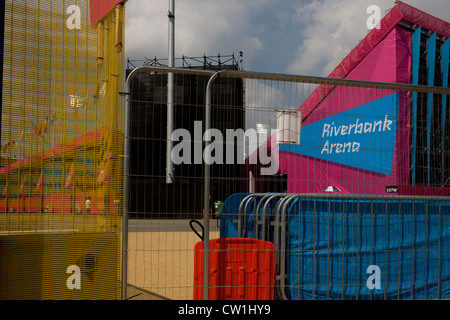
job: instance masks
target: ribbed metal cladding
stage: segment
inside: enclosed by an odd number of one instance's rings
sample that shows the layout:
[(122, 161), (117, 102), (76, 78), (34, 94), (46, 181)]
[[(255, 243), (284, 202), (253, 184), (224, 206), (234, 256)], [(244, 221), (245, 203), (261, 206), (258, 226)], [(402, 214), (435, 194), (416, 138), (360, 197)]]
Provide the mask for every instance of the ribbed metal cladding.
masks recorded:
[(1, 119), (0, 214), (0, 299), (121, 299), (123, 186), (123, 111), (124, 57), (124, 4), (117, 4), (95, 27), (90, 24), (90, 3), (101, 3), (95, 1), (5, 0), (4, 46)]

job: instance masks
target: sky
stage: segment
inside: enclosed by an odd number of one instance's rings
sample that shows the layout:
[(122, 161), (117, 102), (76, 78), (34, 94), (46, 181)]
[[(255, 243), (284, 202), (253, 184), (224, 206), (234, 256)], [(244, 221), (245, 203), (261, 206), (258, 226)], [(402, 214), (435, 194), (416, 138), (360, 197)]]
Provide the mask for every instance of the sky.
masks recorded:
[[(369, 31), (367, 23), (373, 21), (373, 11), (368, 11), (369, 6), (375, 5), (380, 8), (382, 18), (394, 5), (395, 0), (207, 0), (175, 0), (175, 57), (186, 56), (190, 57), (226, 55), (243, 53), (241, 66), (246, 70), (264, 72), (307, 75), (314, 76), (327, 76), (358, 43)], [(126, 58), (133, 60), (142, 60), (148, 58), (166, 59), (168, 55), (168, 18), (169, 0), (128, 0), (126, 7)], [(405, 0), (404, 2), (446, 21), (450, 21), (450, 0)]]

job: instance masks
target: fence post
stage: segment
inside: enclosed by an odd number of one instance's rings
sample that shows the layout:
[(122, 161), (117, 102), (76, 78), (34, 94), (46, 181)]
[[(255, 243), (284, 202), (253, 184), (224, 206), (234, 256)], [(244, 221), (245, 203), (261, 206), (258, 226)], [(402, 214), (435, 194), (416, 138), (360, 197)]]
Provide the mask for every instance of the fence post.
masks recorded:
[(127, 271), (128, 235), (128, 229), (129, 191), (129, 178), (130, 156), (130, 146), (131, 124), (131, 80), (138, 72), (145, 71), (152, 72), (152, 70), (147, 67), (143, 66), (134, 69), (128, 76), (126, 80), (124, 96), (125, 94), (124, 127), (124, 160), (123, 183), (123, 210), (122, 233), (122, 300), (127, 300)]
[[(209, 220), (210, 216), (209, 210), (210, 204), (210, 155), (207, 151), (203, 156), (204, 168), (204, 264), (203, 295), (203, 299), (208, 301), (209, 273), (209, 238), (210, 224)], [(211, 88), (212, 84), (216, 78), (220, 75), (220, 70), (211, 76), (207, 84), (206, 90), (205, 101), (205, 134), (204, 138), (205, 142), (205, 148), (209, 145), (211, 138), (209, 135), (209, 131), (211, 124)]]

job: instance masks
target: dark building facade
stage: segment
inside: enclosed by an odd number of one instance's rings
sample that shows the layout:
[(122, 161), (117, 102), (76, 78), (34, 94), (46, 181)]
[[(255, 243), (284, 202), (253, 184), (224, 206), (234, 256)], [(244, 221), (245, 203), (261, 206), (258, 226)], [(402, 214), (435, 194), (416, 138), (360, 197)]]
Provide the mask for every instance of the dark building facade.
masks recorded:
[[(130, 195), (131, 199), (130, 216), (138, 218), (201, 218), (203, 213), (203, 165), (194, 160), (196, 150), (192, 148), (192, 164), (174, 164), (174, 183), (166, 184), (167, 74), (154, 74), (147, 72), (139, 72), (131, 81), (131, 98), (132, 102), (131, 121)], [(209, 76), (174, 74), (174, 130), (182, 128), (191, 134), (192, 140), (200, 122), (204, 126), (204, 111), (206, 86), (209, 80)], [(211, 104), (212, 112), (211, 127), (224, 132), (228, 129), (244, 129), (245, 116), (244, 109), (244, 84), (242, 79), (218, 78), (213, 82)], [(212, 164), (211, 169), (211, 208), (214, 201), (224, 201), (228, 195), (242, 190), (243, 180), (243, 165), (233, 164)], [(204, 64), (199, 66), (189, 64), (188, 68), (196, 68), (216, 70), (231, 69), (238, 70), (238, 65), (233, 58), (229, 64), (218, 64), (211, 59), (204, 57)], [(133, 70), (128, 68), (127, 73)]]

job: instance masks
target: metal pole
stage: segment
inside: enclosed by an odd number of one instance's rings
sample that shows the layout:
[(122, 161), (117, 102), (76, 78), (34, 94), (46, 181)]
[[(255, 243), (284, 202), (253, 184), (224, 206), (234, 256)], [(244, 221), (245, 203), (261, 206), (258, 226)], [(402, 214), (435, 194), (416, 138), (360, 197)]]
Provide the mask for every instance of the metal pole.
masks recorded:
[[(210, 213), (209, 215), (210, 199), (210, 155), (207, 151), (204, 155), (204, 258), (203, 299), (208, 301), (209, 273), (209, 232), (210, 228), (209, 223)], [(210, 131), (209, 130), (211, 126), (211, 86), (214, 80), (220, 75), (220, 71), (212, 75), (207, 83), (205, 99), (205, 134), (204, 138), (205, 142), (205, 149), (211, 141)]]
[[(168, 81), (167, 104), (167, 131), (166, 158), (166, 183), (171, 184), (174, 182), (173, 177), (173, 165), (171, 157), (172, 147), (172, 143), (171, 136), (173, 131), (174, 95), (174, 73), (168, 73)], [(174, 66), (174, 59), (175, 37), (175, 9), (174, 0), (169, 0), (169, 10), (168, 14), (169, 22), (169, 41), (168, 66), (173, 69)]]
[(127, 300), (127, 265), (128, 243), (128, 214), (129, 206), (128, 204), (129, 200), (128, 195), (129, 191), (129, 168), (130, 146), (130, 138), (129, 140), (131, 126), (130, 122), (131, 104), (130, 97), (131, 93), (130, 86), (130, 81), (134, 73), (132, 71), (126, 80), (125, 99), (124, 122), (124, 162), (123, 185), (123, 210), (122, 233), (122, 300)]

